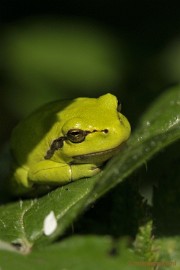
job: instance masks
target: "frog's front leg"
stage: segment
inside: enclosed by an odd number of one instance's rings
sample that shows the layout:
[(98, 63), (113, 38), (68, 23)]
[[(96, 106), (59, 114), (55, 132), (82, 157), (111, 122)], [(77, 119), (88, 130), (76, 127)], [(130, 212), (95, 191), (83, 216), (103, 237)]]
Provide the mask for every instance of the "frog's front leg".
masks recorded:
[(96, 174), (101, 170), (93, 164), (79, 164), (71, 165), (64, 163), (59, 163), (52, 161), (48, 160), (44, 160), (30, 167), (28, 174), (28, 180), (31, 182), (39, 184), (43, 183), (59, 185), (63, 185), (68, 183), (69, 182), (77, 180), (81, 178), (88, 177), (90, 177)]

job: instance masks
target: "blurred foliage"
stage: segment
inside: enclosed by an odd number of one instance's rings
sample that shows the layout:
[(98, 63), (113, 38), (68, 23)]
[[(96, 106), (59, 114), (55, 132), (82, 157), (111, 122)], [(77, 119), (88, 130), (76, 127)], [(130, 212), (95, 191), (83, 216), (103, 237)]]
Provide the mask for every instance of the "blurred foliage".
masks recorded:
[[(101, 30), (95, 28), (90, 23), (83, 24), (79, 22), (63, 21), (58, 22), (44, 21), (37, 22), (27, 23), (27, 22), (6, 32), (3, 45), (5, 54), (4, 58), (6, 67), (16, 88), (16, 94), (13, 99), (13, 103), (16, 107), (14, 109), (22, 113), (30, 111), (36, 106), (44, 101), (55, 98), (70, 98), (88, 94), (92, 96), (100, 93), (95, 94), (99, 87), (102, 89), (101, 92), (111, 88), (113, 84), (117, 82), (121, 73), (118, 66), (122, 69), (122, 65), (121, 60), (119, 66), (116, 58), (119, 53), (117, 46), (113, 41), (113, 39)], [(11, 86), (9, 89), (8, 99), (13, 92)], [(22, 105), (22, 97), (24, 101)]]
[[(115, 158), (107, 167), (95, 192), (87, 200), (87, 196), (97, 179), (93, 178), (91, 183), (84, 180), (69, 187), (69, 191), (62, 189), (62, 195), (67, 198), (59, 209), (64, 213), (65, 217), (62, 224), (59, 224), (59, 231), (63, 232), (60, 238), (50, 245), (32, 250), (24, 237), (24, 244), (31, 253), (25, 257), (16, 252), (20, 246), (18, 241), (13, 243), (13, 246), (6, 242), (0, 242), (0, 268), (8, 270), (15, 266), (19, 269), (50, 269), (58, 266), (62, 269), (121, 269), (143, 269), (142, 265), (135, 264), (135, 261), (149, 261), (176, 262), (176, 269), (180, 269), (179, 264), (180, 252), (179, 245), (180, 223), (179, 200), (179, 158), (180, 148), (179, 141), (165, 148), (169, 144), (174, 140), (174, 132), (168, 133), (170, 125), (169, 112), (173, 112), (171, 116), (176, 117), (177, 112), (172, 107), (179, 102), (168, 95), (165, 103), (170, 105), (169, 109), (160, 105), (158, 115), (151, 104), (168, 86), (180, 83), (180, 26), (178, 1), (122, 1), (92, 2), (88, 5), (82, 1), (76, 1), (76, 4), (62, 1), (40, 4), (32, 1), (25, 6), (19, 1), (10, 4), (8, 1), (0, 5), (0, 37), (1, 41), (0, 60), (0, 148), (4, 151), (14, 125), (22, 118), (39, 106), (52, 100), (85, 96), (97, 97), (103, 93), (110, 92), (116, 95), (122, 103), (122, 111), (129, 118), (134, 135), (131, 142), (135, 147), (130, 149), (119, 162)], [(32, 206), (30, 201), (10, 203), (2, 214), (7, 223), (0, 219), (2, 239), (13, 239), (23, 234), (22, 228), (26, 229), (28, 234), (38, 242), (38, 218), (43, 219), (36, 208), (39, 203), (33, 202), (34, 208), (26, 216), (26, 222), (22, 225), (22, 212), (17, 209), (17, 205), (26, 212)], [(9, 158), (5, 153), (0, 165), (0, 173), (7, 174)], [(133, 148), (138, 154), (137, 161), (144, 165), (141, 169), (134, 171), (138, 166), (133, 165)], [(58, 205), (53, 199), (58, 199), (58, 190), (49, 196), (52, 208)], [(10, 234), (5, 235), (6, 225), (10, 226), (17, 217), (15, 227), (9, 230)], [(143, 113), (150, 105), (150, 122), (147, 122), (147, 115)], [(121, 184), (110, 190), (115, 185), (127, 176), (127, 171), (131, 175)], [(159, 155), (147, 162), (155, 148)], [(41, 207), (46, 210), (48, 203), (43, 197)], [(144, 118), (144, 123), (138, 133), (139, 120)], [(151, 130), (149, 123), (157, 123), (156, 129)], [(158, 129), (159, 122), (155, 119), (161, 117), (162, 129)], [(170, 265), (162, 266), (155, 269), (171, 269)], [(77, 219), (77, 213), (82, 213), (83, 208), (87, 211)], [(32, 226), (37, 225), (37, 231), (32, 232)], [(156, 140), (152, 139), (148, 132), (156, 136)], [(31, 213), (38, 215), (33, 220)], [(144, 132), (144, 137), (141, 141), (141, 132)], [(139, 137), (139, 147), (135, 144)], [(104, 194), (98, 202), (97, 197)], [(149, 219), (151, 222), (142, 227)], [(92, 233), (97, 236), (85, 236)], [(82, 201), (78, 196), (83, 194)], [(104, 235), (111, 235), (107, 239)], [(128, 236), (126, 240), (121, 237)], [(117, 171), (118, 177), (114, 177)], [(70, 203), (76, 201), (75, 205)]]

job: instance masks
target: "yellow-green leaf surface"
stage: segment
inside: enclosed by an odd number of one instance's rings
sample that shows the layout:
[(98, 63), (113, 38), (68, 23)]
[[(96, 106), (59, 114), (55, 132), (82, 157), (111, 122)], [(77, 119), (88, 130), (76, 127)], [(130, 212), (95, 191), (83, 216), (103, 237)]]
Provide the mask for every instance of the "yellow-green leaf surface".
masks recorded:
[[(169, 89), (152, 104), (140, 120), (139, 125), (132, 134), (127, 147), (108, 163), (102, 172), (95, 177), (87, 179), (83, 179), (65, 186), (61, 187), (41, 198), (33, 200), (25, 200), (7, 204), (0, 207), (0, 239), (9, 243), (14, 243), (21, 246), (24, 251), (30, 250), (33, 245), (43, 245), (53, 240), (64, 233), (65, 229), (69, 227), (73, 221), (87, 206), (122, 181), (136, 169), (142, 165), (155, 154), (168, 145), (176, 141), (180, 138), (180, 85)], [(51, 234), (46, 235), (44, 228), (44, 222), (46, 218), (50, 213), (54, 213), (54, 219), (57, 225)]]

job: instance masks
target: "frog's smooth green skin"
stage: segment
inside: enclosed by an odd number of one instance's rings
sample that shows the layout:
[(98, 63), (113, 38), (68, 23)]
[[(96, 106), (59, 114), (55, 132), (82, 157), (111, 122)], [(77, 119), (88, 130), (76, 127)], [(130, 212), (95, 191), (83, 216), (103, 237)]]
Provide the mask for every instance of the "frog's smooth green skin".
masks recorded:
[(103, 162), (112, 157), (119, 149), (123, 142), (127, 140), (130, 134), (130, 125), (127, 119), (118, 110), (118, 102), (116, 97), (111, 94), (106, 94), (97, 98), (78, 98), (73, 100), (59, 101), (47, 104), (32, 114), (18, 125), (14, 130), (12, 134), (11, 145), (12, 152), (14, 159), (14, 168), (13, 175), (11, 179), (16, 184), (13, 189), (14, 193), (19, 194), (23, 193), (41, 185), (56, 186), (60, 186), (84, 177), (90, 177), (98, 173)]

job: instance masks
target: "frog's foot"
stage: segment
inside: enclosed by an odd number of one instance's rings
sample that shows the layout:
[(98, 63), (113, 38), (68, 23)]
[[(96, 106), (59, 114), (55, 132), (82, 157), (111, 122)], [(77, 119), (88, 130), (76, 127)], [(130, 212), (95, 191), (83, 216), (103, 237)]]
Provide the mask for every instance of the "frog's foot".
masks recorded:
[(91, 177), (95, 175), (100, 172), (100, 168), (96, 166), (93, 164), (79, 164), (77, 165), (70, 165), (71, 171), (71, 181), (73, 181), (78, 179), (87, 177)]
[(15, 181), (19, 184), (24, 186), (22, 187), (28, 188), (32, 187), (32, 182), (31, 184), (28, 180), (28, 172), (25, 168), (21, 167), (20, 167), (16, 169), (14, 173), (12, 178), (13, 182), (15, 178), (16, 179)]

